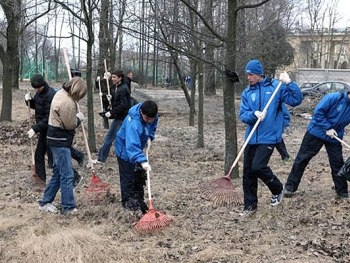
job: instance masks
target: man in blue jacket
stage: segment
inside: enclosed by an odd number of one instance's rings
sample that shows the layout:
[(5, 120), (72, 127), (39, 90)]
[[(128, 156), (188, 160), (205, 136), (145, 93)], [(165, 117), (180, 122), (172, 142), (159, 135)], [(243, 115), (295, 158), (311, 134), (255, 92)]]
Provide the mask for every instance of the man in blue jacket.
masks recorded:
[(244, 151), (243, 181), (244, 201), (244, 207), (243, 212), (239, 215), (248, 216), (256, 212), (258, 201), (257, 193), (258, 185), (258, 177), (263, 181), (272, 193), (271, 202), (271, 206), (276, 206), (282, 201), (283, 195), (283, 185), (278, 178), (272, 171), (268, 165), (269, 160), (273, 152), (275, 145), (281, 141), (283, 117), (280, 113), (281, 109), (280, 104), (285, 103), (291, 106), (298, 106), (302, 101), (302, 94), (297, 84), (291, 81), (286, 71), (280, 75), (280, 80), (283, 84), (280, 87), (267, 110), (263, 110), (280, 82), (276, 80), (265, 76), (262, 64), (259, 60), (251, 60), (246, 64), (245, 71), (249, 84), (242, 93), (240, 108), (240, 119), (247, 125), (245, 139), (248, 137), (257, 121), (260, 120), (260, 122), (248, 143)]
[(298, 153), (296, 157), (286, 183), (284, 193), (286, 197), (292, 196), (297, 190), (306, 167), (310, 161), (320, 150), (324, 146), (325, 146), (330, 164), (332, 177), (337, 195), (338, 197), (347, 198), (348, 196), (348, 188), (346, 178), (337, 175), (344, 163), (342, 153), (342, 145), (333, 137), (336, 136), (342, 139), (344, 135), (344, 129), (350, 122), (350, 92), (334, 92), (326, 95), (316, 106), (314, 110), (314, 114), (307, 128), (307, 130), (304, 136)]
[(151, 168), (148, 162), (147, 157), (143, 151), (146, 146), (154, 140), (158, 122), (158, 106), (154, 101), (148, 100), (130, 108), (129, 112), (118, 132), (115, 144), (115, 150), (118, 161), (120, 180), (122, 206), (127, 209), (134, 211), (139, 210), (143, 213), (147, 212), (148, 208), (144, 201), (145, 172), (150, 171)]
[(290, 115), (289, 111), (283, 102), (282, 104), (281, 102), (281, 111), (282, 112), (278, 113), (283, 115), (283, 120), (281, 132), (282, 132), (280, 138), (281, 136), (281, 140), (278, 144), (277, 142), (276, 146), (275, 146), (281, 157), (282, 161), (286, 161), (290, 159), (290, 156), (288, 152), (284, 141), (283, 134), (287, 132), (287, 129), (289, 129), (290, 121)]

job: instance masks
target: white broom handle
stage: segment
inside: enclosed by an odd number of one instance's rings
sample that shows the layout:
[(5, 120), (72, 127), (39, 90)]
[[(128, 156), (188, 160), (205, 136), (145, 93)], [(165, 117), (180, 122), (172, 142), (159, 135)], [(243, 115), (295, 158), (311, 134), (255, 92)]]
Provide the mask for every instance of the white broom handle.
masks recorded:
[(346, 142), (342, 140), (338, 137), (337, 136), (333, 136), (333, 137), (348, 148), (350, 149), (350, 145), (346, 143)]
[[(237, 164), (241, 156), (254, 133), (261, 121), (261, 117), (260, 119), (259, 117), (252, 129), (245, 141), (239, 152), (230, 169), (227, 175), (225, 176), (229, 177), (232, 172), (234, 168)], [(273, 100), (280, 88), (282, 84), (282, 82), (280, 81), (270, 98), (263, 110), (264, 113), (266, 113), (269, 107)]]

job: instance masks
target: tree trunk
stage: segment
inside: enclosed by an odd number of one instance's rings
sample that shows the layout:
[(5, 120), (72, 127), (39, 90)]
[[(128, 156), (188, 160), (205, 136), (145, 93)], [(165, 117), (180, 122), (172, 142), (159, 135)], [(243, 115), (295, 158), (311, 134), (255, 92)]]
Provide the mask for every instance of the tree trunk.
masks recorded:
[[(3, 87), (2, 107), (1, 112), (0, 121), (12, 121), (12, 89), (19, 89), (19, 82), (18, 78), (19, 74), (19, 67), (20, 63), (19, 58), (19, 35), (20, 19), (16, 14), (7, 14), (7, 17), (12, 19), (8, 19), (8, 24), (6, 36), (7, 42), (7, 48), (6, 53), (1, 45), (0, 47), (0, 58), (2, 61), (4, 66)], [(13, 8), (12, 11), (13, 12), (20, 9), (21, 1), (13, 1), (18, 4), (17, 8)]]
[[(226, 84), (223, 90), (224, 109), (225, 131), (225, 174), (228, 172), (234, 160), (237, 155), (237, 136), (236, 125), (235, 98), (234, 83), (230, 78), (226, 78)], [(228, 69), (235, 71), (236, 59), (235, 55), (236, 53), (236, 23), (237, 19), (235, 10), (237, 6), (237, 0), (228, 0), (228, 23), (227, 32), (226, 55), (226, 64)], [(239, 177), (238, 171), (238, 167), (236, 166), (232, 174), (233, 179)]]

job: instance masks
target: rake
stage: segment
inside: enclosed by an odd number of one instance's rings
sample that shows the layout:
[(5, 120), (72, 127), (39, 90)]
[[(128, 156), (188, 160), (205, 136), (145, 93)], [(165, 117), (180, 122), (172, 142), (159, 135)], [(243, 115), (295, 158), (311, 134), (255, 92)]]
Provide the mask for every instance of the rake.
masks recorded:
[[(206, 182), (202, 186), (202, 190), (204, 194), (207, 199), (212, 201), (219, 206), (240, 205), (243, 203), (240, 196), (235, 189), (235, 187), (232, 183), (231, 178), (231, 174), (234, 168), (237, 164), (246, 147), (261, 121), (263, 121), (259, 117), (245, 141), (227, 174), (223, 177)], [(282, 84), (280, 81), (270, 98), (263, 110), (266, 113), (269, 107), (280, 88)]]
[[(110, 185), (108, 183), (104, 183), (98, 176), (96, 176), (91, 155), (91, 154), (88, 143), (86, 132), (83, 123), (81, 123), (82, 132), (85, 145), (89, 161), (89, 166), (91, 171), (92, 177), (91, 177), (89, 185), (85, 188), (85, 192), (93, 194), (96, 197), (94, 201), (95, 201), (106, 194), (107, 195), (110, 189)], [(72, 78), (70, 70), (69, 62), (68, 61), (67, 51), (64, 48), (64, 52), (63, 52), (66, 65), (68, 73), (70, 79)], [(80, 107), (78, 103), (77, 102), (77, 107), (79, 113), (80, 111)]]
[[(147, 170), (147, 185), (148, 193), (149, 205), (149, 209), (146, 214), (144, 214), (137, 224), (134, 225), (134, 228), (137, 232), (142, 233), (150, 233), (154, 232), (159, 231), (167, 227), (172, 223), (173, 219), (169, 217), (165, 214), (158, 211), (153, 207), (153, 203), (152, 199), (150, 183), (150, 172), (151, 171)], [(148, 161), (148, 152), (150, 145), (148, 142), (146, 150), (146, 155)]]
[[(32, 173), (32, 177), (31, 177), (35, 184), (41, 187), (42, 186), (44, 186), (44, 182), (40, 179), (36, 172), (35, 162), (35, 158), (33, 146), (33, 140), (34, 139), (30, 138), (30, 142), (31, 158), (31, 163), (32, 161), (31, 167)], [(30, 129), (31, 127), (31, 116), (30, 105), (30, 101), (27, 102), (28, 114), (28, 125)], [(29, 92), (29, 89), (26, 90)]]

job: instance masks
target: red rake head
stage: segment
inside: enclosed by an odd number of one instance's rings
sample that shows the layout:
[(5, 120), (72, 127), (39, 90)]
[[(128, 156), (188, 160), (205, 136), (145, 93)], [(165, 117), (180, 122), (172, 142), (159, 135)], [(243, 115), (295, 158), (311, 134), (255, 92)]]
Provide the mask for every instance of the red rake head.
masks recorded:
[(172, 219), (166, 215), (152, 208), (151, 207), (148, 211), (140, 220), (134, 227), (134, 228), (137, 232), (142, 233), (140, 232), (149, 233), (159, 231), (169, 226), (173, 220), (174, 219)]
[(221, 178), (210, 181), (203, 184), (202, 189), (203, 192), (205, 197), (209, 200), (213, 201), (215, 205), (221, 206), (242, 205), (243, 202), (242, 202), (241, 198), (237, 192), (229, 177), (226, 176)]
[(90, 192), (97, 193), (101, 192), (105, 192), (109, 190), (110, 185), (107, 183), (102, 182), (102, 180), (98, 177), (95, 175), (94, 174), (91, 178), (89, 186), (85, 189), (85, 191)]

